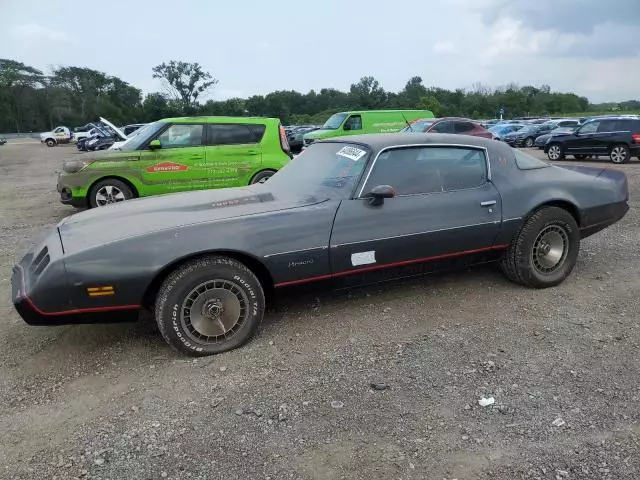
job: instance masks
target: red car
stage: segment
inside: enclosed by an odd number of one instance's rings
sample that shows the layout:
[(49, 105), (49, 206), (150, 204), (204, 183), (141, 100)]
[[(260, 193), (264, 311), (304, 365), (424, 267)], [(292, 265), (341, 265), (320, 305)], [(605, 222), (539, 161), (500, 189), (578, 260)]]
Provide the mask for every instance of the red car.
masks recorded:
[(442, 118), (429, 118), (416, 120), (402, 130), (404, 132), (444, 133), (469, 135), (493, 139), (493, 134), (483, 127), (478, 123), (470, 119), (454, 117), (444, 117)]

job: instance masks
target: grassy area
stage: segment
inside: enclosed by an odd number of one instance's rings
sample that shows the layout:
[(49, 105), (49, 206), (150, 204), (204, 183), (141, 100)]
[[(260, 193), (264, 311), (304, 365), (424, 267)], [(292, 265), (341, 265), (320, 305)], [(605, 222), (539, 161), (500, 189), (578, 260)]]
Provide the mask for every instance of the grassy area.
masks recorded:
[(625, 110), (623, 111), (594, 111), (573, 113), (563, 114), (555, 114), (552, 116), (559, 116), (561, 115), (567, 117), (584, 117), (606, 115), (640, 115), (640, 110)]

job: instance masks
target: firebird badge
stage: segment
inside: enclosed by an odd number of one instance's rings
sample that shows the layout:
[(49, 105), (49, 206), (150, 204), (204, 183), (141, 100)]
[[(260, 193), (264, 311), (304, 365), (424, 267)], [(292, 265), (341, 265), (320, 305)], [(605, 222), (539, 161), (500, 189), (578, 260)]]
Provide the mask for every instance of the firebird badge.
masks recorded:
[(188, 170), (188, 166), (172, 162), (162, 162), (148, 167), (145, 171), (152, 173), (161, 172), (165, 172), (184, 171)]

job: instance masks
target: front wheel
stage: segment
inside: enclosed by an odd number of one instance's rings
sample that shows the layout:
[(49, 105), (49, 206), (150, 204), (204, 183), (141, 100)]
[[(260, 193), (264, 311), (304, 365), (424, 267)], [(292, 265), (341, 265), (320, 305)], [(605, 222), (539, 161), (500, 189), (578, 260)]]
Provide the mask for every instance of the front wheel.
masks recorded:
[(610, 154), (610, 158), (613, 163), (620, 164), (628, 163), (630, 159), (630, 150), (628, 146), (623, 144), (619, 144), (614, 146), (611, 150)]
[(516, 283), (533, 288), (545, 288), (555, 286), (564, 281), (574, 268), (579, 251), (580, 237), (577, 222), (569, 212), (559, 207), (543, 207), (532, 214), (526, 221), (512, 242), (500, 263), (500, 267), (507, 278)]
[(252, 177), (250, 181), (250, 185), (258, 183), (264, 183), (272, 176), (276, 173), (274, 170), (264, 170), (260, 172), (259, 172)]
[(170, 274), (161, 287), (155, 303), (155, 312), (157, 324), (164, 339), (174, 348), (183, 353), (194, 356), (203, 356), (221, 353), (241, 346), (254, 334), (264, 315), (265, 301), (262, 287), (256, 276), (243, 264), (233, 259), (222, 256), (205, 256), (186, 263)]
[(564, 156), (564, 154), (561, 145), (557, 143), (554, 143), (549, 146), (547, 153), (548, 159), (554, 161), (561, 160)]
[(89, 204), (91, 208), (99, 207), (114, 203), (118, 203), (135, 197), (131, 189), (127, 184), (120, 180), (114, 179), (105, 179), (95, 184), (91, 189), (89, 193)]
[(524, 146), (527, 148), (531, 148), (534, 144), (534, 139), (530, 137), (524, 141)]

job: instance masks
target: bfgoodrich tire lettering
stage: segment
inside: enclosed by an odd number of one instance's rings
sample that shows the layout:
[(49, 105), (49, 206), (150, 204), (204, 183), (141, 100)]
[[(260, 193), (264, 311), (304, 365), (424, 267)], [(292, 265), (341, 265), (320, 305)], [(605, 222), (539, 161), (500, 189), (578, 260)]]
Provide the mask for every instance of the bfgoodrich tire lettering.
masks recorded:
[(571, 214), (562, 208), (554, 207), (544, 207), (531, 214), (515, 237), (500, 263), (500, 267), (507, 278), (516, 283), (535, 288), (545, 288), (557, 285), (564, 281), (574, 268), (579, 251), (580, 237), (577, 223)]
[[(263, 318), (265, 302), (262, 286), (254, 274), (243, 264), (231, 258), (211, 255), (199, 258), (184, 264), (170, 274), (164, 282), (156, 298), (155, 311), (157, 324), (164, 339), (173, 347), (179, 351), (193, 356), (205, 356), (224, 352), (239, 347), (251, 338)], [(237, 319), (231, 320), (237, 315)]]

